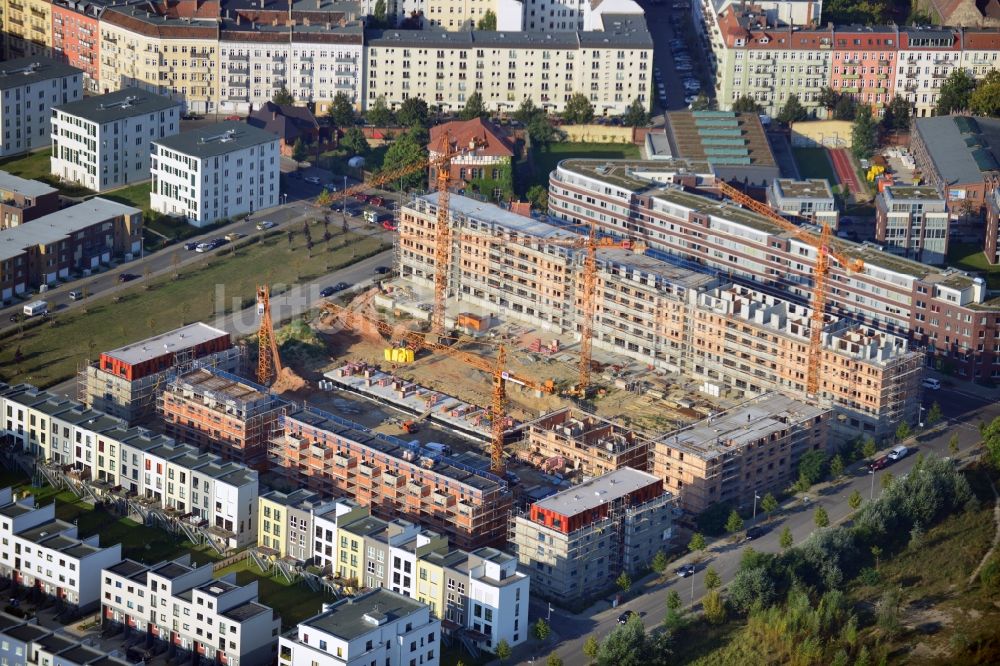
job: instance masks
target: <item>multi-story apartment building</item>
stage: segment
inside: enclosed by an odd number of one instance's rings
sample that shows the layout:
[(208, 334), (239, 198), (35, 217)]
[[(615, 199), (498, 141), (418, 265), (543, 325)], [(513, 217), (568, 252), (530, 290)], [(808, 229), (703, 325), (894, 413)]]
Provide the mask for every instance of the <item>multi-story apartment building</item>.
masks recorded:
[(839, 26), (833, 30), (833, 47), (829, 87), (841, 94), (850, 96), (859, 103), (869, 105), (877, 113), (893, 98), (900, 35), (894, 27), (870, 26)]
[(309, 562), (313, 560), (314, 536), (317, 516), (325, 515), (334, 509), (334, 502), (323, 502), (316, 493), (303, 489), (298, 489), (288, 493), (274, 490), (258, 496), (258, 526), (257, 547), (265, 552), (274, 552), (279, 558), (286, 558), (298, 562)]
[(242, 215), (278, 205), (278, 177), (280, 170), (279, 140), (276, 134), (240, 122), (227, 121), (196, 129), (152, 142), (152, 181), (151, 208), (162, 213), (184, 217), (194, 226), (202, 226), (220, 219)]
[(25, 57), (37, 58), (50, 55), (52, 46), (51, 33), (51, 3), (45, 0), (6, 0), (1, 17), (4, 36), (3, 41), (4, 46), (3, 59), (7, 60)]
[(283, 87), (290, 92), (296, 101), (315, 104), (316, 116), (325, 114), (337, 93), (346, 94), (358, 110), (364, 102), (363, 91), (364, 37), (362, 23), (353, 21), (343, 26), (344, 16), (339, 13), (309, 12), (313, 16), (303, 18), (301, 23), (284, 24), (254, 23), (237, 14), (236, 19), (223, 19), (219, 47), (219, 88), (218, 107), (220, 112), (245, 114), (272, 100), (276, 92)]
[(897, 91), (913, 104), (914, 115), (918, 117), (935, 115), (942, 84), (951, 72), (961, 67), (962, 33), (957, 29), (928, 26), (899, 27), (897, 41), (898, 47), (896, 79)]
[(670, 492), (664, 492), (662, 481), (654, 475), (626, 467), (587, 481), (531, 504), (527, 512), (513, 516), (511, 542), (522, 568), (530, 572), (535, 590), (548, 598), (566, 601), (580, 599), (599, 593), (612, 584), (622, 572), (634, 573), (647, 566), (657, 552), (668, 548), (672, 530), (672, 515), (676, 502)]
[(55, 503), (37, 508), (31, 495), (14, 500), (12, 488), (0, 488), (0, 534), (3, 544), (0, 554), (0, 575), (23, 587), (39, 589), (42, 593), (60, 600), (85, 612), (98, 602), (100, 594), (99, 576), (102, 569), (121, 562), (121, 544), (100, 548), (98, 535), (83, 539), (78, 538), (76, 526), (55, 517)]
[(969, 28), (962, 30), (961, 66), (971, 73), (975, 78), (980, 79), (994, 69), (998, 67), (1000, 54), (1000, 30), (995, 30)]
[(71, 278), (71, 274), (109, 266), (113, 259), (130, 259), (142, 251), (142, 212), (138, 209), (110, 200), (96, 197), (38, 218), (27, 224), (8, 229), (0, 240), (0, 298), (5, 301), (40, 286)]
[(797, 222), (808, 220), (820, 225), (828, 225), (832, 230), (838, 227), (839, 214), (836, 203), (828, 181), (824, 179), (812, 179), (799, 181), (779, 178), (772, 181), (767, 190), (767, 201), (773, 209)]
[(622, 114), (635, 99), (646, 105), (651, 100), (653, 43), (642, 16), (633, 15), (605, 16), (605, 29), (579, 32), (490, 32), (374, 31), (366, 38), (366, 107), (383, 95), (390, 107), (398, 107), (407, 97), (421, 97), (432, 107), (453, 111), (462, 110), (472, 93), (479, 93), (488, 111), (512, 112), (528, 97), (537, 107), (559, 113), (574, 93), (586, 94), (598, 115)]
[(576, 409), (567, 407), (544, 415), (526, 424), (522, 430), (527, 449), (524, 455), (529, 455), (536, 466), (544, 468), (559, 469), (570, 468), (587, 477), (599, 476), (624, 467), (646, 471), (648, 467), (650, 441), (639, 433), (615, 423)]
[(987, 201), (984, 251), (987, 261), (991, 264), (995, 264), (1000, 263), (1000, 189), (995, 189), (990, 192)]
[[(83, 83), (81, 70), (42, 56), (6, 60), (0, 70), (0, 89), (2, 96), (0, 107), (0, 157), (21, 154), (49, 146), (51, 134), (51, 110), (54, 106), (78, 100), (82, 97)], [(36, 0), (31, 0), (44, 8), (47, 16), (49, 4)]]
[(270, 442), (269, 453), (278, 473), (282, 473), (292, 482), (326, 496), (345, 496), (371, 508), (373, 513), (389, 518), (410, 516), (424, 525), (440, 531), (464, 548), (504, 543), (506, 519), (513, 496), (503, 479), (448, 458), (433, 459), (425, 457), (403, 440), (378, 433), (312, 407), (305, 407), (280, 418), (282, 429)]
[(6, 230), (59, 210), (59, 195), (57, 189), (39, 181), (24, 179), (4, 171), (0, 171), (0, 230)]
[(794, 481), (799, 459), (809, 451), (825, 451), (828, 445), (827, 426), (832, 413), (828, 409), (780, 395), (766, 395), (665, 435), (656, 441), (653, 448), (653, 476), (662, 480), (668, 490), (676, 493), (680, 507), (691, 514), (697, 514), (714, 505), (726, 502), (738, 507), (753, 502), (754, 495), (784, 488)]
[[(811, 311), (803, 305), (717, 276), (665, 262), (667, 255), (645, 256), (622, 248), (597, 251), (597, 302), (591, 337), (595, 346), (671, 372), (695, 377), (722, 390), (750, 396), (779, 389), (804, 398)], [(572, 253), (562, 246), (545, 244), (572, 236), (565, 230), (454, 194), (449, 201), (454, 244), (451, 256), (450, 294), (462, 302), (463, 310), (515, 319), (561, 333), (581, 331), (582, 252)], [(844, 436), (865, 432), (881, 438), (892, 432), (900, 419), (913, 420), (924, 357), (903, 337), (830, 314), (824, 327), (822, 398), (835, 405)], [(429, 289), (434, 276), (435, 195), (419, 197), (400, 211), (399, 274), (406, 280)], [(630, 449), (613, 452), (581, 444), (578, 437), (562, 437), (557, 433), (536, 438), (529, 427), (527, 449), (542, 461), (563, 455), (565, 464), (591, 474), (616, 468)], [(574, 210), (585, 197), (574, 192)], [(603, 217), (615, 207), (600, 207)], [(619, 182), (613, 173), (607, 182)], [(668, 236), (658, 233), (647, 238)]]
[(230, 371), (237, 369), (240, 355), (233, 346), (229, 332), (197, 322), (112, 350), (103, 352), (96, 363), (88, 364), (80, 380), (84, 385), (85, 402), (88, 406), (132, 423), (155, 413), (156, 393), (178, 366), (186, 366), (199, 358), (208, 365)]
[(168, 96), (183, 103), (186, 112), (217, 112), (218, 82), (217, 72), (219, 41), (219, 4), (211, 2), (193, 3), (127, 4), (107, 7), (100, 18), (100, 91), (110, 92), (135, 86), (151, 93)]
[(274, 663), (281, 621), (271, 608), (259, 602), (257, 580), (238, 586), (235, 574), (214, 580), (212, 566), (196, 567), (186, 557), (149, 566), (127, 559), (106, 568), (96, 576), (100, 591), (102, 623), (106, 626), (129, 627), (192, 656), (192, 661), (199, 658), (234, 666), (265, 666)]
[(148, 179), (150, 172), (150, 141), (178, 134), (180, 127), (181, 104), (175, 100), (133, 87), (102, 95), (89, 97), (53, 108), (51, 174), (64, 181), (73, 182), (94, 191), (105, 191)]
[(85, 91), (94, 95), (99, 92), (100, 38), (100, 18), (107, 4), (98, 0), (53, 0), (51, 5), (52, 27), (52, 56), (83, 71)]
[(929, 264), (944, 264), (947, 256), (950, 214), (947, 209), (946, 202), (935, 186), (887, 186), (876, 196), (876, 239), (885, 245), (889, 251)]
[(277, 662), (279, 666), (368, 666), (372, 663), (390, 665), (421, 664), (425, 666), (438, 666), (441, 654), (441, 622), (432, 617), (427, 606), (398, 593), (380, 589), (366, 594), (341, 600), (332, 604), (325, 604), (322, 612), (299, 623), (297, 628), (281, 636), (279, 640)]
[(263, 387), (224, 371), (198, 368), (190, 372), (178, 375), (168, 382), (158, 398), (158, 411), (164, 423), (167, 434), (217, 454), (224, 458), (259, 468), (266, 467), (267, 443), (280, 416), (289, 404)]
[[(550, 176), (549, 216), (573, 224), (594, 224), (601, 232), (643, 240), (658, 257), (706, 271), (722, 273), (735, 281), (781, 292), (791, 299), (805, 301), (810, 297), (815, 263), (815, 247), (788, 235), (783, 228), (766, 218), (732, 204), (664, 185), (677, 174), (657, 173), (655, 165), (579, 160), (562, 161)], [(864, 261), (864, 270), (853, 273), (834, 263), (829, 276), (829, 311), (884, 331), (909, 337), (912, 342), (923, 347), (939, 366), (964, 378), (982, 380), (1000, 377), (1000, 301), (988, 298), (984, 280), (953, 269), (941, 270), (888, 253), (868, 244), (857, 244), (837, 239), (835, 243), (842, 253)]]

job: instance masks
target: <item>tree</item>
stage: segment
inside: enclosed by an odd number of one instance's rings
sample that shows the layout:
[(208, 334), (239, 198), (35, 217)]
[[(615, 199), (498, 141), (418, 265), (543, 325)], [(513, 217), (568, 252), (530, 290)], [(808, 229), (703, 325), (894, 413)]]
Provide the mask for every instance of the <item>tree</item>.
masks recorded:
[(778, 503), (773, 494), (769, 492), (761, 499), (761, 508), (767, 515), (768, 519), (770, 519), (773, 512), (778, 509)]
[(632, 581), (630, 576), (626, 571), (622, 571), (615, 581), (617, 586), (622, 590), (622, 592), (627, 594), (630, 590), (632, 585)]
[(969, 109), (974, 115), (995, 117), (1000, 115), (1000, 70), (993, 69), (979, 83), (969, 97)]
[(543, 147), (550, 143), (558, 138), (558, 132), (552, 125), (544, 113), (540, 113), (530, 120), (527, 126), (527, 132), (533, 145)]
[(877, 451), (877, 445), (874, 439), (870, 435), (865, 438), (862, 450), (863, 456), (866, 458), (872, 458)]
[(479, 92), (474, 92), (467, 100), (465, 106), (458, 116), (463, 120), (470, 120), (476, 118), (483, 118), (488, 115), (484, 106), (482, 97)]
[(933, 426), (942, 420), (943, 414), (939, 403), (935, 401), (932, 404), (926, 416), (925, 423), (929, 426)]
[(877, 147), (877, 124), (873, 116), (871, 107), (863, 104), (858, 107), (852, 127), (852, 153), (858, 159), (868, 159), (873, 155)]
[(539, 114), (545, 115), (544, 110), (540, 109), (534, 105), (533, 100), (529, 97), (525, 97), (514, 114), (515, 119), (526, 126)]
[(912, 106), (908, 100), (899, 96), (894, 96), (886, 108), (883, 118), (883, 125), (887, 130), (904, 131), (909, 129), (912, 112)]
[(996, 469), (1000, 469), (1000, 417), (996, 417), (989, 425), (983, 425), (980, 429), (986, 453), (986, 460)]
[(711, 110), (712, 104), (711, 99), (704, 93), (699, 93), (690, 105), (691, 110), (699, 111), (700, 110)]
[[(385, 154), (384, 165), (390, 165), (394, 168), (417, 163), (426, 159), (426, 152), (425, 147), (416, 141), (411, 133), (407, 132), (389, 146)], [(424, 182), (425, 172), (418, 170), (400, 179), (403, 188), (414, 188), (419, 186)]]
[(725, 525), (726, 531), (730, 534), (734, 534), (742, 530), (744, 526), (744, 522), (742, 518), (735, 509), (730, 512)]
[(667, 611), (664, 623), (665, 627), (670, 631), (675, 631), (683, 627), (685, 623), (683, 608), (683, 603), (677, 590), (671, 590), (667, 597)]
[(786, 524), (780, 534), (779, 539), (779, 544), (782, 550), (786, 550), (793, 545), (793, 537), (790, 528)]
[(283, 84), (280, 89), (276, 92), (272, 98), (272, 102), (279, 105), (290, 105), (294, 103), (294, 99), (291, 94)]
[(834, 119), (851, 121), (855, 119), (857, 112), (858, 106), (853, 97), (845, 95), (839, 98), (833, 110), (833, 115)]
[(953, 433), (950, 437), (948, 441), (949, 452), (951, 456), (956, 456), (959, 452), (959, 438), (958, 433)]
[(823, 451), (813, 450), (802, 455), (800, 459), (798, 469), (800, 478), (805, 482), (805, 489), (818, 482), (823, 478), (824, 470), (826, 466), (826, 455)]
[(688, 545), (688, 550), (692, 553), (700, 555), (706, 548), (707, 544), (704, 536), (700, 533), (694, 533)]
[(882, 476), (880, 480), (880, 488), (884, 490), (890, 487), (894, 481), (895, 477), (890, 471), (885, 471)]
[(537, 640), (545, 641), (551, 634), (551, 628), (544, 618), (539, 618), (536, 623), (532, 627), (532, 633)]
[(884, 592), (876, 606), (876, 618), (877, 624), (887, 638), (891, 639), (898, 635), (902, 627), (899, 615), (899, 610), (902, 599), (902, 595), (898, 588), (890, 588)]
[(835, 454), (830, 461), (829, 468), (830, 474), (833, 479), (838, 479), (842, 476), (844, 469), (844, 464), (840, 454)]
[(780, 110), (777, 116), (777, 121), (788, 124), (794, 122), (805, 120), (808, 116), (808, 112), (801, 104), (797, 95), (791, 94), (788, 98), (783, 106)]
[(641, 618), (636, 614), (632, 614), (625, 625), (620, 625), (614, 629), (600, 645), (596, 658), (597, 666), (645, 666), (649, 656), (647, 639)]
[(600, 644), (596, 637), (592, 635), (589, 635), (586, 640), (583, 647), (583, 653), (592, 660), (596, 659), (600, 648)]
[(501, 663), (512, 656), (512, 650), (508, 642), (504, 639), (500, 639), (496, 646), (495, 654)]
[(911, 426), (905, 421), (901, 421), (897, 427), (895, 434), (897, 441), (901, 441), (905, 440), (911, 436), (912, 432)]
[(833, 110), (841, 98), (841, 94), (828, 86), (822, 87), (817, 95), (817, 100), (821, 106), (828, 110)]
[(857, 510), (861, 505), (863, 503), (863, 499), (859, 491), (856, 488), (849, 497), (848, 500), (849, 507), (853, 510)]
[(872, 545), (870, 551), (875, 561), (875, 568), (877, 572), (879, 566), (880, 558), (882, 554), (882, 548), (877, 545)]
[(335, 127), (346, 128), (355, 125), (356, 121), (356, 116), (353, 102), (347, 94), (343, 92), (337, 92), (328, 109), (327, 113), (328, 117)]
[(545, 213), (548, 209), (547, 203), (548, 190), (545, 186), (539, 185), (534, 185), (528, 189), (526, 196), (529, 202), (531, 202), (532, 208)]
[(668, 565), (668, 560), (666, 555), (663, 550), (659, 550), (654, 556), (650, 563), (650, 569), (658, 574), (663, 574)]
[(581, 93), (574, 93), (566, 103), (562, 116), (569, 124), (587, 124), (593, 119), (594, 111), (592, 104), (585, 94)]
[(419, 97), (410, 97), (404, 100), (396, 114), (396, 118), (402, 126), (411, 128), (416, 127), (426, 127), (428, 122), (429, 112), (427, 104), (424, 100)]
[(951, 113), (968, 109), (970, 105), (970, 97), (976, 86), (975, 81), (969, 73), (963, 68), (956, 68), (951, 71), (941, 86), (936, 109), (936, 115), (946, 115)]
[(719, 625), (725, 621), (726, 617), (726, 611), (725, 604), (718, 590), (711, 590), (704, 598), (702, 602), (705, 618), (710, 624)]
[(710, 590), (714, 590), (721, 587), (722, 581), (720, 576), (714, 568), (710, 566), (707, 570), (705, 575), (704, 582), (706, 589)]
[(477, 30), (482, 31), (497, 31), (497, 15), (491, 10), (487, 10), (476, 26)]
[(817, 528), (824, 528), (829, 526), (830, 522), (828, 514), (822, 506), (818, 506), (815, 511), (814, 516), (814, 522)]
[(648, 124), (650, 115), (644, 104), (636, 97), (623, 116), (623, 125), (633, 127), (643, 127)]
[(552, 652), (548, 657), (546, 662), (547, 666), (563, 666), (563, 660), (559, 656)]
[(298, 162), (304, 161), (308, 155), (307, 150), (301, 138), (297, 138), (293, 145), (292, 152), (292, 159)]
[(345, 133), (341, 140), (340, 145), (347, 149), (351, 153), (362, 156), (367, 155), (370, 150), (370, 146), (361, 128), (352, 125)]
[(366, 113), (366, 119), (369, 124), (378, 127), (384, 127), (393, 124), (394, 120), (394, 113), (389, 109), (384, 95), (380, 95), (376, 99)]
[(384, 25), (387, 17), (387, 5), (386, 0), (377, 0), (373, 9), (373, 17), (378, 25)]
[(763, 113), (763, 109), (751, 95), (743, 95), (733, 102), (732, 107), (732, 111), (737, 112), (756, 113), (758, 114)]

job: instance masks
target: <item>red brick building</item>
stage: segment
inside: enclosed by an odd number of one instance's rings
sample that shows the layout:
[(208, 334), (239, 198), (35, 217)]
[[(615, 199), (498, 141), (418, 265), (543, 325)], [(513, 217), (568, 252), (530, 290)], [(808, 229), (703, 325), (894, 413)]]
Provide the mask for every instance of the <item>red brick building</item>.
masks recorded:
[[(475, 180), (508, 181), (507, 189), (509, 189), (512, 160), (515, 154), (513, 143), (505, 131), (489, 121), (478, 118), (466, 121), (454, 121), (431, 127), (428, 149), (431, 162), (438, 154), (442, 135), (449, 134), (449, 147), (451, 151), (467, 149), (476, 141), (481, 146), (451, 160), (450, 182), (460, 187), (467, 187)], [(432, 165), (429, 169), (429, 179), (432, 184), (437, 176), (437, 169)], [(482, 193), (492, 197), (495, 193)]]
[(120, 348), (102, 353), (99, 362), (100, 370), (130, 381), (134, 381), (171, 367), (184, 360), (200, 358), (216, 352), (224, 351), (232, 346), (229, 333), (199, 322)]
[(51, 9), (53, 57), (84, 71), (84, 90), (94, 93), (98, 92), (100, 56), (99, 21), (105, 5), (87, 0), (53, 0)]
[(59, 210), (59, 195), (56, 189), (42, 182), (24, 179), (0, 170), (0, 230), (11, 228)]

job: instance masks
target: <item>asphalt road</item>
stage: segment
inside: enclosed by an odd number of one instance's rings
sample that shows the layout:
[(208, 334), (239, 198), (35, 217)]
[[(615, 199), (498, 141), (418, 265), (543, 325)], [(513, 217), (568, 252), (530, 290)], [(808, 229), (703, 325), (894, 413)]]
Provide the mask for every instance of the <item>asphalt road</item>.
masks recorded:
[[(914, 464), (918, 452), (949, 456), (948, 441), (953, 433), (958, 433), (960, 446), (959, 458), (968, 455), (979, 443), (978, 425), (981, 420), (987, 422), (1000, 415), (1000, 392), (984, 390), (971, 384), (956, 382), (954, 386), (926, 392), (923, 403), (927, 407), (936, 400), (944, 413), (945, 421), (927, 433), (907, 442), (912, 453), (871, 476), (863, 463), (853, 465), (838, 483), (821, 484), (803, 495), (810, 497), (806, 504), (801, 496), (789, 499), (768, 524), (768, 533), (750, 542), (736, 545), (724, 539), (709, 544), (710, 548), (702, 557), (694, 576), (682, 580), (672, 573), (681, 564), (700, 559), (690, 555), (671, 564), (668, 582), (652, 585), (647, 592), (615, 608), (576, 615), (553, 609), (550, 623), (560, 642), (546, 648), (526, 646), (516, 652), (514, 663), (526, 664), (543, 659), (552, 650), (567, 663), (581, 663), (583, 643), (590, 634), (602, 639), (616, 627), (619, 615), (627, 609), (640, 613), (648, 630), (662, 624), (666, 611), (666, 595), (675, 588), (686, 603), (697, 602), (705, 594), (704, 577), (707, 566), (713, 566), (726, 585), (735, 574), (743, 551), (750, 546), (760, 552), (780, 552), (779, 535), (785, 525), (789, 526), (796, 543), (802, 543), (815, 529), (813, 516), (817, 504), (825, 508), (833, 525), (849, 517), (848, 497), (857, 489), (866, 500), (880, 492), (881, 477), (889, 472), (898, 477), (908, 472)], [(546, 617), (548, 611), (544, 601), (532, 600), (531, 618)], [(759, 512), (757, 524), (764, 524), (766, 520)]]
[[(684, 99), (686, 92), (681, 82), (683, 77), (675, 68), (669, 42), (676, 37), (684, 40), (686, 35), (676, 34), (670, 19), (673, 13), (670, 0), (660, 4), (642, 3), (646, 13), (646, 18), (650, 33), (654, 35), (654, 66), (659, 68), (661, 76), (666, 88), (667, 104), (665, 109), (654, 84), (654, 95), (657, 109), (674, 110), (687, 108)], [(696, 49), (689, 49), (692, 61), (697, 66), (700, 55)]]

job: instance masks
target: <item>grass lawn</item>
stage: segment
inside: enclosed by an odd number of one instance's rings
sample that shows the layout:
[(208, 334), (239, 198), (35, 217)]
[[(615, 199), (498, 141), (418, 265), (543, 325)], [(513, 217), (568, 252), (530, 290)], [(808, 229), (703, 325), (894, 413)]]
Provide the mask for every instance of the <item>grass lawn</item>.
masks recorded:
[(525, 189), (537, 184), (547, 187), (549, 175), (561, 160), (572, 158), (603, 159), (635, 159), (640, 156), (639, 148), (633, 144), (605, 143), (562, 142), (549, 144), (545, 149), (533, 149), (531, 158), (533, 162), (534, 171), (531, 182), (527, 183)]
[[(26, 327), (8, 337), (0, 355), (0, 376), (5, 381), (24, 381), (43, 387), (51, 386), (73, 376), (81, 362), (97, 353), (195, 321), (211, 321), (217, 315), (216, 292), (223, 293), (225, 300), (221, 306), (231, 313), (235, 299), (242, 299), (242, 306), (251, 305), (258, 282), (267, 281), (274, 287), (304, 282), (355, 262), (388, 247), (381, 239), (336, 232), (328, 251), (322, 242), (317, 242), (309, 258), (301, 230), (297, 228), (290, 246), (285, 233), (278, 232), (261, 241), (232, 246), (198, 267), (183, 270), (178, 278), (168, 276), (152, 279), (146, 289), (145, 278), (136, 281), (135, 286), (116, 295), (88, 299), (86, 307), (54, 316), (44, 324)], [(12, 361), (18, 348), (23, 354), (20, 364)], [(311, 233), (314, 240), (322, 237), (322, 228)]]
[[(339, 148), (334, 150), (321, 153), (315, 163), (319, 168), (327, 169), (336, 174), (345, 175), (355, 178), (359, 178), (359, 170), (348, 166), (348, 161), (353, 155), (345, 149)], [(365, 157), (365, 171), (371, 172), (381, 167), (384, 161), (385, 154), (390, 144), (385, 144), (380, 146), (374, 146)]]
[(100, 194), (101, 197), (115, 201), (138, 208), (145, 213), (149, 210), (150, 204), (151, 182), (143, 182), (115, 190)]
[(50, 162), (51, 150), (47, 148), (28, 155), (8, 158), (0, 162), (0, 169), (7, 172), (25, 179), (39, 180), (59, 189), (61, 193), (67, 196), (77, 197), (95, 194), (91, 190), (72, 184), (62, 184), (54, 177), (50, 175)]
[(839, 182), (825, 148), (793, 148), (792, 150), (801, 175), (804, 179), (813, 178), (821, 178), (826, 179), (830, 182), (832, 187)]
[(281, 616), (283, 628), (288, 629), (295, 627), (299, 622), (320, 612), (324, 601), (332, 601), (332, 597), (313, 591), (303, 583), (289, 585), (283, 577), (272, 577), (265, 574), (254, 564), (244, 559), (216, 572), (214, 577), (219, 578), (235, 572), (238, 585), (244, 585), (257, 580), (260, 602), (271, 607)]
[(1000, 289), (1000, 265), (992, 265), (987, 262), (986, 257), (980, 244), (949, 241), (949, 248), (946, 265), (969, 271), (982, 273), (986, 275), (988, 287), (992, 289)]

